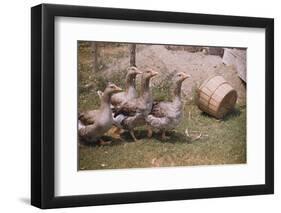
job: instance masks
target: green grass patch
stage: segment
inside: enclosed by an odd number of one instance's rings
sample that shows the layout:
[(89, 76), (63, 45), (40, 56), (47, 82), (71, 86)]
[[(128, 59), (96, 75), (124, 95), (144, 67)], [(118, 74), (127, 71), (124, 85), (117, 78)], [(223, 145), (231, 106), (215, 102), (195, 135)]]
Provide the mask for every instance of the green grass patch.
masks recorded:
[[(179, 166), (209, 165), (228, 164), (237, 164), (246, 163), (246, 108), (237, 105), (234, 111), (225, 117), (224, 120), (218, 120), (200, 111), (193, 101), (185, 100), (184, 111), (184, 115), (180, 124), (174, 131), (168, 132), (169, 139), (166, 141), (160, 141), (160, 133), (155, 133), (151, 139), (146, 137), (147, 132), (144, 126), (135, 130), (135, 134), (139, 141), (135, 143), (127, 132), (121, 135), (124, 141), (108, 137), (104, 140), (112, 140), (111, 145), (101, 146), (79, 146), (79, 166), (80, 170), (108, 169), (135, 168), (160, 167)], [(107, 82), (110, 81), (115, 83), (119, 86), (124, 87), (124, 81), (126, 72), (123, 70), (118, 70), (109, 77), (105, 79), (103, 75), (102, 70), (96, 74), (92, 72), (91, 50), (89, 42), (79, 42), (79, 62), (78, 66), (79, 84), (79, 111), (95, 109), (99, 107), (100, 101), (96, 91), (104, 89)], [(170, 96), (171, 81), (167, 80), (152, 88), (153, 96), (156, 100), (169, 100)], [(104, 59), (124, 57), (124, 46), (107, 45), (102, 53)], [(187, 137), (185, 133), (186, 128), (192, 137)], [(200, 134), (201, 132), (201, 138), (194, 140)], [(196, 94), (196, 87), (192, 93)], [(99, 63), (104, 63), (101, 59)]]
[[(168, 133), (170, 137), (167, 141), (161, 141), (159, 133), (154, 133), (153, 138), (150, 139), (146, 137), (146, 129), (143, 127), (136, 130), (136, 136), (140, 141), (134, 142), (126, 131), (122, 136), (124, 141), (111, 138), (104, 138), (112, 141), (112, 145), (100, 146), (83, 146), (79, 148), (79, 164), (81, 170), (106, 169), (129, 168), (163, 167), (176, 166), (213, 165), (222, 164), (237, 164), (246, 163), (246, 109), (237, 108), (233, 113), (229, 115), (223, 120), (217, 120), (203, 113), (194, 105), (185, 105), (185, 115), (180, 125), (175, 130)], [(185, 131), (188, 128), (191, 138), (186, 137)], [(201, 139), (193, 140), (201, 133)]]

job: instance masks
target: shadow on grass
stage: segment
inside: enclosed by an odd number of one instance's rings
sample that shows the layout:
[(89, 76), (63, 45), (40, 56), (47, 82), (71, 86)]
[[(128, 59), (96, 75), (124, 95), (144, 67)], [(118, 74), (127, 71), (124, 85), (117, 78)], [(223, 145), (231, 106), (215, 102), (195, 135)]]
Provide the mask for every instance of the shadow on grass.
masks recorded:
[(223, 121), (227, 121), (232, 119), (236, 117), (239, 117), (241, 114), (240, 110), (238, 108), (234, 108), (233, 110), (226, 115), (223, 119)]
[[(173, 131), (168, 131), (166, 132), (166, 136), (169, 137), (165, 140), (164, 141), (161, 137), (161, 132), (153, 132), (153, 134), (151, 138), (148, 138), (147, 135), (147, 130), (136, 130), (135, 132), (135, 136), (136, 136), (138, 140), (148, 140), (155, 141), (155, 140), (162, 143), (173, 143), (171, 144), (178, 143), (186, 143), (191, 141), (182, 133)], [(125, 141), (129, 143), (134, 142), (129, 132), (124, 132), (121, 136)]]
[(227, 113), (223, 118), (224, 119), (218, 119), (210, 115), (205, 112), (201, 112), (201, 114), (200, 115), (205, 118), (218, 120), (227, 121), (232, 119), (236, 117), (238, 117), (242, 114), (241, 113), (240, 109), (236, 108), (234, 108), (234, 109)]
[[(147, 130), (135, 130), (134, 132), (136, 137), (139, 141), (148, 142), (152, 142), (169, 143), (173, 144), (180, 143), (192, 143), (190, 139), (186, 137), (187, 136), (183, 133), (172, 131), (167, 131), (165, 136), (169, 137), (165, 140), (164, 141), (161, 137), (161, 132), (153, 132), (153, 136), (150, 138), (147, 137)], [(135, 143), (135, 142), (128, 131), (124, 131), (120, 136), (120, 138), (115, 138), (108, 136), (102, 136), (101, 139), (106, 142), (106, 141), (110, 141), (111, 143), (106, 146), (115, 146), (122, 145), (125, 143)], [(87, 147), (91, 147), (102, 146), (97, 142), (93, 142), (79, 141), (79, 145), (83, 147), (83, 146)]]
[[(108, 146), (120, 145), (124, 142), (120, 139), (115, 138), (108, 136), (103, 136), (102, 135), (101, 140), (105, 142), (109, 142), (110, 143), (106, 145)], [(79, 139), (79, 146), (82, 147), (93, 147), (102, 146), (99, 141), (100, 140), (89, 142), (90, 141), (86, 141)]]

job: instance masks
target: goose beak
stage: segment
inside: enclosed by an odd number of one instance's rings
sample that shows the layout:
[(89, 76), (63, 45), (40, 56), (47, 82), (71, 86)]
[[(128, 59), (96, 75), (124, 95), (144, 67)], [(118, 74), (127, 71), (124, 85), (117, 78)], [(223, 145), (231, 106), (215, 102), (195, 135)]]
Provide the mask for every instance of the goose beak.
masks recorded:
[(157, 75), (160, 74), (156, 71), (152, 71), (152, 77)]
[(184, 80), (188, 78), (191, 78), (191, 75), (185, 74), (183, 78)]
[(138, 70), (136, 72), (137, 76), (138, 74), (142, 74), (142, 71)]
[(117, 86), (116, 86), (115, 90), (116, 92), (120, 92), (124, 90), (123, 89)]

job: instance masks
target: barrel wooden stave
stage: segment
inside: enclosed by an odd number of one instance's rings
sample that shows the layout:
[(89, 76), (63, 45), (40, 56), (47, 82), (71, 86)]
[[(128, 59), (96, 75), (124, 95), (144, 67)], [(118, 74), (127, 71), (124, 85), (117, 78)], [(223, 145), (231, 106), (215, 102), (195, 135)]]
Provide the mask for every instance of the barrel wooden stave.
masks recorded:
[(205, 112), (215, 117), (220, 119), (234, 107), (237, 99), (237, 93), (227, 81), (221, 76), (216, 76), (206, 80), (199, 88), (197, 95), (198, 95), (197, 100), (197, 104), (199, 108), (200, 109)]

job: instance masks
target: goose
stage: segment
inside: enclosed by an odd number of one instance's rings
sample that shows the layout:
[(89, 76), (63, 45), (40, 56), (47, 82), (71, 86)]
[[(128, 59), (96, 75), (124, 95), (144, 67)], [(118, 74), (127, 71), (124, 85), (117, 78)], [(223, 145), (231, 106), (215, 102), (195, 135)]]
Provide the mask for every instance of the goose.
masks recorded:
[(184, 73), (184, 72), (180, 72), (175, 75), (175, 78), (173, 84), (173, 91), (172, 95), (173, 99), (171, 102), (164, 102), (166, 101), (158, 102), (154, 102), (152, 108), (151, 112), (149, 114), (146, 118), (146, 121), (149, 127), (148, 132), (148, 137), (151, 137), (153, 132), (152, 129), (157, 129), (161, 131), (162, 135), (161, 136), (163, 140), (169, 139), (168, 138), (165, 133), (168, 130), (174, 129), (180, 122), (182, 115), (182, 111), (181, 90), (182, 82), (186, 79), (191, 77), (191, 76)]
[[(111, 108), (114, 110), (123, 103), (129, 100), (133, 99), (137, 97), (136, 82), (135, 83), (136, 77), (137, 75), (142, 73), (140, 70), (133, 66), (127, 68), (127, 73), (125, 81), (125, 91), (115, 94), (112, 95), (111, 100)], [(99, 90), (98, 89), (97, 93), (100, 99), (101, 99), (103, 92)]]
[(135, 98), (137, 97), (136, 82), (135, 83), (136, 77), (137, 75), (142, 73), (140, 70), (133, 66), (132, 66), (128, 68), (127, 69), (127, 73), (125, 81), (125, 91), (123, 92), (117, 93), (111, 96), (111, 104), (112, 104), (114, 108), (116, 108), (125, 102)]
[(120, 127), (129, 131), (134, 141), (137, 141), (133, 131), (135, 127), (140, 126), (145, 124), (145, 118), (150, 112), (152, 107), (152, 103), (153, 101), (151, 93), (149, 83), (150, 85), (150, 79), (158, 74), (159, 73), (151, 69), (146, 69), (142, 74), (141, 85), (140, 96), (131, 100), (124, 102), (117, 110), (114, 115), (114, 123), (118, 125), (118, 127)]
[(103, 141), (99, 138), (110, 129), (113, 123), (112, 112), (111, 108), (110, 107), (111, 96), (116, 93), (120, 92), (123, 90), (121, 88), (112, 83), (109, 83), (103, 93), (101, 97), (101, 103), (99, 109), (95, 110), (92, 110), (80, 113), (78, 119), (79, 119), (78, 126), (78, 131), (80, 139), (85, 141), (88, 142), (95, 142), (99, 139), (102, 145)]
[[(139, 69), (133, 66), (131, 66), (127, 68), (127, 72), (125, 80), (125, 91), (118, 93), (112, 95), (111, 100), (111, 108), (113, 112), (114, 113), (121, 104), (132, 99), (137, 98), (136, 82), (136, 77), (137, 75), (142, 73)], [(118, 123), (114, 123), (114, 126), (111, 132), (112, 134), (121, 139), (122, 139), (120, 135), (122, 131), (122, 129)], [(102, 95), (102, 92), (100, 91), (96, 91), (100, 99)]]

